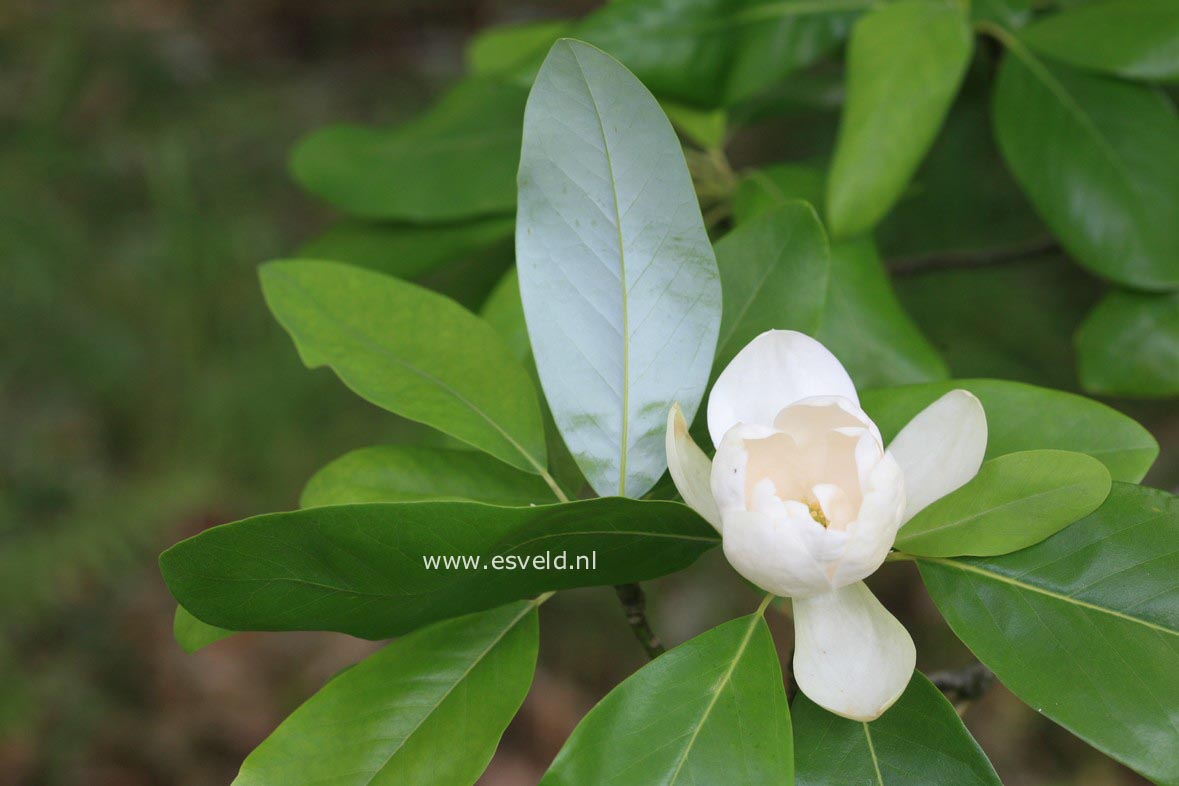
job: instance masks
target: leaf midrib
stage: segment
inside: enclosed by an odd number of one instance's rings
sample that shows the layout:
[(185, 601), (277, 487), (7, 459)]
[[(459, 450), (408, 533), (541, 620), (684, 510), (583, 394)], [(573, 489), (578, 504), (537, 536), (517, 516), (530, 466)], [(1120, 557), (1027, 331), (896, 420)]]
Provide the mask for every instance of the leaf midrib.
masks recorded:
[(429, 719), (458, 686), (464, 681), (483, 660), (519, 623), (526, 616), (538, 606), (538, 601), (534, 600), (526, 605), (500, 632), (486, 648), (480, 653), (454, 682), (448, 687), (440, 698), (429, 708), (406, 734), (381, 765), (369, 778), (366, 782), (371, 785), (391, 762), (396, 755), (410, 739)]
[(700, 733), (724, 691), (730, 682), (737, 665), (743, 657), (756, 627), (762, 620), (762, 608), (751, 616), (751, 622), (724, 675), (713, 690), (711, 699), (696, 724), (694, 729), (677, 762), (677, 766), (666, 783), (666, 786), (673, 786), (676, 782)]
[(619, 278), (621, 294), (622, 323), (621, 328), (623, 368), (621, 403), (622, 417), (621, 422), (618, 494), (625, 497), (629, 422), (630, 343), (628, 291), (628, 282), (626, 270), (625, 247), (622, 228), (622, 214), (618, 197), (617, 182), (601, 111), (589, 80), (575, 48), (570, 45), (569, 50), (578, 69), (594, 110), (602, 140), (613, 200), (619, 257)]

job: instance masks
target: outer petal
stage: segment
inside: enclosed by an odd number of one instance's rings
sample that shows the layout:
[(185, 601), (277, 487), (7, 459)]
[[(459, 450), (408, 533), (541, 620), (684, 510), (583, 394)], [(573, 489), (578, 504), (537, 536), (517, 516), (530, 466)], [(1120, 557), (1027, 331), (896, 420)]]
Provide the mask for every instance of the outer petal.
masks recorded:
[(737, 354), (717, 379), (709, 398), (707, 416), (709, 431), (714, 445), (718, 445), (727, 431), (738, 423), (772, 426), (776, 415), (784, 408), (801, 399), (818, 396), (835, 396), (848, 399), (858, 407), (859, 401), (853, 384), (846, 371), (834, 355), (815, 339), (795, 331), (770, 330), (758, 336)]
[(875, 572), (883, 562), (892, 546), (901, 523), (901, 518), (905, 505), (905, 496), (901, 471), (893, 458), (885, 453), (865, 475), (863, 500), (856, 519), (847, 528), (849, 540), (840, 560), (831, 576), (832, 586), (839, 587), (858, 581)]
[[(757, 512), (738, 510), (724, 512), (723, 548), (726, 558), (738, 573), (758, 587), (779, 596), (803, 596), (829, 593), (831, 589), (825, 566), (834, 553), (838, 551), (846, 537), (844, 533), (826, 531), (809, 516), (804, 505), (797, 503), (787, 503), (780, 516)], [(824, 546), (833, 554), (822, 554)]]
[(815, 703), (838, 715), (858, 721), (873, 721), (892, 705), (906, 688), (915, 667), (915, 647), (905, 628), (879, 602), (861, 581), (829, 593), (809, 598), (796, 598), (793, 602), (796, 638), (794, 661), (794, 675), (800, 689)]
[(670, 474), (684, 501), (718, 530), (722, 531), (722, 519), (711, 490), (711, 477), (712, 463), (694, 442), (688, 432), (688, 425), (677, 402), (669, 411), (665, 444)]
[(976, 475), (982, 463), (987, 443), (987, 421), (981, 402), (969, 391), (958, 389), (946, 394), (928, 406), (905, 426), (888, 447), (888, 452), (896, 459), (904, 474), (906, 505), (903, 521), (909, 520), (928, 505), (964, 485)]

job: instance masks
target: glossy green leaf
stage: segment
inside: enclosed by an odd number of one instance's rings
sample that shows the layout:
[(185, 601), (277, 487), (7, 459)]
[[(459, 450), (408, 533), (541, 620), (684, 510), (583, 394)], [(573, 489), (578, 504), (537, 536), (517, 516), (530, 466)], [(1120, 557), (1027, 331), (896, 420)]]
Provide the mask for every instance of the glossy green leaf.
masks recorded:
[(301, 508), (354, 503), (429, 500), (467, 500), (503, 505), (547, 504), (554, 501), (553, 492), (546, 483), (535, 475), (522, 473), (487, 455), (472, 451), (398, 444), (367, 447), (350, 452), (327, 464), (308, 481), (300, 501)]
[(803, 200), (818, 208), (822, 203), (824, 180), (822, 171), (814, 166), (783, 164), (778, 164), (750, 171), (739, 184), (733, 199), (733, 216), (737, 224), (745, 223), (774, 208), (796, 200)]
[(182, 606), (178, 605), (174, 616), (173, 627), (173, 635), (176, 641), (186, 653), (192, 654), (208, 645), (233, 635), (235, 631), (229, 630), (206, 624), (195, 617)]
[(448, 299), (407, 282), (346, 265), (300, 260), (269, 263), (261, 271), (263, 290), (270, 309), (292, 337), (307, 367), (330, 366), (350, 389), (376, 405), (431, 426), (479, 448), (520, 469), (538, 473), (545, 467), (545, 442), (539, 407), (533, 382), (490, 325)]
[(852, 721), (827, 712), (799, 692), (791, 707), (795, 728), (796, 786), (1001, 786), (1001, 782), (984, 753), (965, 727), (953, 707), (928, 679), (916, 671), (902, 696), (878, 719), (870, 723)]
[(1179, 118), (1167, 97), (1151, 88), (1043, 63), (1013, 38), (999, 73), (994, 102), (994, 123), (998, 144), (1013, 173), (1045, 221), (1072, 257), (1094, 272), (1119, 282), (1149, 290), (1179, 287), (1179, 223), (1173, 219), (1179, 212)]
[(715, 260), (678, 140), (652, 95), (619, 63), (592, 46), (564, 39), (553, 47), (534, 84), (525, 117), (516, 247), (521, 293), (535, 359), (548, 402), (565, 441), (592, 487), (601, 495), (642, 496), (666, 470), (664, 435), (667, 410), (678, 400), (687, 417), (694, 415), (709, 376), (721, 314), (721, 294)]
[(1088, 316), (1078, 332), (1077, 341), (1080, 380), (1085, 389), (1096, 394), (1149, 397), (1179, 396), (1179, 294), (1155, 295), (1116, 291), (1110, 293)]
[(725, 623), (663, 654), (620, 684), (583, 718), (542, 780), (542, 786), (584, 786), (588, 784), (661, 784), (665, 786), (696, 784), (792, 784), (791, 724), (778, 655), (763, 616), (759, 613)]
[(1011, 453), (1041, 449), (1055, 449), (1089, 454), (1105, 464), (1114, 480), (1133, 482), (1141, 480), (1158, 455), (1158, 444), (1146, 429), (1130, 418), (1103, 404), (1077, 395), (1016, 382), (997, 380), (974, 379), (948, 381), (861, 392), (861, 404), (878, 426), (886, 442), (923, 409), (948, 391), (958, 388), (969, 390), (981, 400), (987, 417), (988, 437), (986, 457), (990, 459)]
[(508, 245), (514, 230), (515, 220), (511, 216), (479, 219), (467, 223), (424, 225), (367, 222), (351, 220), (342, 221), (307, 242), (299, 249), (298, 256), (307, 259), (318, 259), (352, 264), (405, 279), (415, 279), (446, 264), (467, 258), (487, 248)]
[(337, 675), (301, 706), (247, 757), (233, 786), (306, 786), (328, 784), (335, 786), (375, 786), (379, 784), (443, 784), (457, 786), (473, 784), (487, 766), (508, 723), (519, 709), (532, 681), (538, 646), (536, 603), (524, 602), (437, 624), (404, 637)]
[(521, 81), (529, 83), (544, 55), (557, 40), (568, 33), (573, 22), (566, 20), (542, 20), (490, 27), (480, 31), (469, 43), (465, 52), (467, 64), (471, 73), (477, 76), (510, 78), (521, 77)]
[[(642, 581), (681, 570), (718, 542), (717, 532), (682, 503), (603, 498), (557, 505), (510, 508), (471, 502), (415, 502), (342, 505), (263, 515), (212, 528), (165, 551), (159, 560), (164, 578), (176, 599), (204, 622), (234, 630), (332, 630), (372, 639), (398, 635), (437, 620), (486, 609), (551, 590)], [(433, 566), (432, 557), (476, 557), (480, 562)], [(568, 566), (563, 570), (550, 560), (563, 553)]]
[(813, 208), (805, 202), (796, 201), (772, 209), (733, 230), (718, 242), (715, 249), (723, 296), (723, 309), (714, 370), (722, 369), (752, 339), (769, 329), (790, 329), (813, 334), (818, 327), (826, 297), (830, 263), (826, 235)]
[(598, 46), (620, 60), (659, 97), (709, 107), (738, 102), (823, 56), (842, 40), (856, 13), (869, 5), (868, 0), (827, 0), (820, 4), (804, 0), (617, 0), (588, 15), (573, 28), (569, 35)]
[(1044, 55), (1076, 67), (1104, 72), (1130, 79), (1161, 80), (1179, 80), (1179, 5), (1173, 0), (1104, 0), (1084, 4), (1057, 14), (1048, 15), (1022, 31), (1020, 36), (1031, 48)]
[[(858, 386), (865, 387), (903, 384), (944, 378), (949, 375), (945, 364), (898, 302), (887, 273), (873, 243), (867, 237), (830, 244), (830, 275), (827, 298), (816, 337), (832, 350), (846, 367)], [(822, 195), (823, 175), (817, 168), (797, 165), (778, 165), (753, 172), (740, 184), (734, 200), (734, 216), (739, 224), (748, 222), (774, 207), (797, 199), (816, 200)]]
[(955, 5), (912, 0), (886, 4), (861, 18), (852, 30), (847, 59), (847, 94), (827, 188), (826, 216), (833, 237), (841, 238), (860, 234), (872, 228), (886, 213), (900, 195), (933, 142), (962, 81), (971, 54), (973, 38), (966, 15)]
[(1116, 483), (1109, 499), (1095, 513), (1035, 546), (1002, 557), (950, 559), (920, 558), (917, 563), (932, 598), (958, 637), (1023, 701), (1104, 752), (1160, 784), (1179, 783), (1179, 647), (1179, 500), (1166, 492)]
[(806, 0), (747, 0), (736, 14), (737, 22), (733, 56), (728, 69), (724, 96), (726, 104), (735, 104), (749, 99), (797, 71), (818, 61), (838, 47), (847, 37), (856, 18), (871, 3), (854, 0), (827, 0), (821, 4)]
[(521, 86), (488, 79), (472, 79), (459, 83), (427, 113), (393, 130), (353, 126), (335, 126), (320, 130), (303, 139), (294, 151), (290, 167), (301, 186), (346, 213), (367, 219), (401, 219), (417, 221), (448, 221), (481, 215), (511, 212), (516, 204), (514, 182), (521, 137), (521, 120), (527, 91)]
[(1035, 450), (1005, 454), (985, 462), (976, 477), (961, 488), (929, 505), (902, 527), (895, 546), (905, 552), (927, 556), (987, 556), (1009, 553), (1037, 543), (1097, 509), (1109, 494), (1111, 482), (1109, 471), (1099, 460), (1085, 454), (1058, 450)]
[(825, 311), (816, 337), (837, 355), (859, 387), (906, 384), (946, 378), (949, 372), (944, 362), (899, 303), (873, 241), (864, 239), (831, 243), (831, 277)]
[[(894, 278), (899, 301), (934, 344), (956, 378), (982, 377), (1014, 380), (1054, 388), (1070, 389), (1076, 386), (1076, 361), (1072, 334), (1100, 295), (1102, 284), (1088, 275), (1079, 275), (1075, 264), (1061, 253), (1029, 254), (1025, 260), (997, 265), (971, 265), (972, 252), (962, 252), (962, 265)], [(1026, 300), (1011, 294), (1035, 292), (1035, 308), (1028, 308)], [(954, 260), (953, 253), (940, 258)]]

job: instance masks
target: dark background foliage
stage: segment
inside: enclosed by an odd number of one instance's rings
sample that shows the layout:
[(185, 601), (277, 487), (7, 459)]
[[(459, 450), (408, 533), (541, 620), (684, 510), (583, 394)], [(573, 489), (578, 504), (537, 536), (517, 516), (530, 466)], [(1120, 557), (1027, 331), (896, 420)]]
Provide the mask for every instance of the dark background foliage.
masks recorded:
[[(294, 508), (301, 485), (317, 467), (346, 450), (393, 437), (408, 427), (352, 396), (326, 371), (307, 373), (261, 301), (256, 263), (290, 253), (329, 221), (330, 211), (298, 191), (287, 172), (288, 149), (305, 132), (336, 120), (389, 124), (412, 115), (461, 73), (463, 45), (474, 31), (495, 23), (585, 12), (589, 2), (492, 1), (132, 0), (10, 0), (0, 13), (0, 365), (0, 784), (212, 784), (229, 782), (245, 754), (322, 681), (375, 646), (335, 634), (243, 634), (186, 657), (171, 639), (172, 603), (154, 566), (159, 548), (210, 525), (264, 511)], [(990, 375), (1077, 389), (1072, 333), (1102, 287), (1055, 252), (993, 155), (978, 74), (974, 74), (912, 192), (879, 232), (902, 301), (958, 376)], [(545, 633), (535, 686), (482, 784), (534, 783), (583, 712), (644, 660), (610, 591), (575, 592), (544, 607)], [(1008, 784), (1114, 784), (1140, 781), (996, 688), (966, 710), (965, 719)], [(664, 639), (674, 644), (748, 609), (748, 597), (716, 553), (687, 573), (651, 586), (653, 616)], [(821, 103), (812, 112), (751, 126), (728, 147), (735, 166), (829, 152), (837, 113)], [(889, 565), (876, 581), (888, 605), (912, 621), (923, 670), (967, 663), (971, 658), (943, 626), (908, 565)], [(1164, 448), (1148, 484), (1174, 489), (1179, 472), (1173, 406), (1114, 403), (1147, 423)], [(1000, 196), (980, 238), (938, 236), (969, 203), (936, 198), (946, 183)], [(976, 266), (969, 255), (944, 256), (945, 247), (995, 244), (998, 239), (1019, 251), (1000, 265)], [(820, 65), (814, 80), (838, 85), (838, 71)], [(789, 636), (789, 627), (774, 619), (775, 635)]]

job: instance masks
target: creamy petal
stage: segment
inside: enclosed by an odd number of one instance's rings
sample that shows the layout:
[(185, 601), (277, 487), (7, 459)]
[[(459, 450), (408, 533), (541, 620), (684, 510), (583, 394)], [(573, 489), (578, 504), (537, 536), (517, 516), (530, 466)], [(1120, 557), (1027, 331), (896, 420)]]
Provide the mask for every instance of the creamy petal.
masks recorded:
[(809, 538), (820, 538), (838, 548), (837, 542), (847, 536), (843, 533), (827, 532), (809, 516), (805, 505), (791, 501), (783, 504), (783, 515), (737, 510), (723, 512), (723, 550), (728, 561), (743, 577), (764, 590), (780, 596), (798, 596), (828, 593), (831, 588), (824, 566), (805, 541)]
[(802, 399), (818, 396), (838, 396), (860, 405), (852, 380), (836, 357), (815, 339), (795, 331), (771, 330), (759, 335), (738, 353), (719, 376), (709, 397), (707, 416), (709, 431), (714, 444), (718, 447), (725, 434), (737, 423), (758, 424), (769, 427), (782, 409)]
[(736, 424), (723, 438), (718, 446), (712, 463), (711, 488), (715, 503), (722, 515), (728, 510), (745, 510), (748, 506), (746, 500), (746, 472), (749, 456), (745, 441), (767, 438), (777, 433), (770, 427), (746, 424)]
[(684, 501), (720, 532), (722, 525), (721, 516), (711, 490), (711, 479), (712, 463), (691, 438), (686, 421), (677, 402), (669, 411), (665, 444), (670, 474)]
[(847, 528), (849, 538), (840, 560), (830, 577), (833, 586), (840, 587), (860, 580), (875, 572), (883, 562), (892, 546), (901, 525), (905, 502), (905, 494), (901, 469), (890, 455), (885, 454), (865, 473), (864, 496), (855, 520)]
[(987, 443), (987, 421), (981, 402), (969, 391), (958, 389), (945, 394), (916, 415), (900, 432), (888, 447), (888, 452), (896, 459), (904, 474), (906, 505), (903, 521), (906, 522), (930, 504), (964, 485), (976, 475), (982, 463)]
[(915, 647), (909, 634), (897, 619), (880, 604), (864, 583), (858, 582), (829, 593), (793, 601), (796, 640), (793, 666), (798, 687), (808, 698), (829, 711), (852, 720), (871, 721), (885, 712), (904, 691), (915, 668)]

